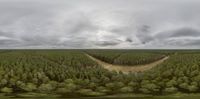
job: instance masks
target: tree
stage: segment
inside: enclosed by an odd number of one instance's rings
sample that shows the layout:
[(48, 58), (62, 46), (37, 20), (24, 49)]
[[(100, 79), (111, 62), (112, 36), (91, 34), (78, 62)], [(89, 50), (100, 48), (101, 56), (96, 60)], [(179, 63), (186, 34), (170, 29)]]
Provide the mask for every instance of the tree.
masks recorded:
[[(149, 92), (153, 94), (158, 94), (160, 90), (159, 86), (158, 86), (153, 83), (147, 83), (149, 84), (142, 85), (142, 91), (145, 93), (149, 93)], [(141, 89), (140, 88), (140, 90), (141, 90)]]
[(64, 88), (57, 88), (56, 91), (56, 93), (61, 94), (65, 94), (74, 92), (70, 89)]
[(81, 89), (76, 92), (82, 95), (89, 96), (100, 96), (105, 95), (105, 93), (97, 92), (94, 91), (90, 89)]
[(165, 88), (163, 92), (169, 94), (175, 93), (179, 90), (177, 88), (173, 87), (168, 87), (170, 88)]
[(2, 86), (5, 86), (8, 82), (6, 79), (2, 79), (0, 82), (1, 87)]
[(128, 93), (133, 92), (133, 88), (129, 86), (125, 86), (127, 87), (122, 87), (120, 90), (120, 92), (124, 93)]
[(34, 91), (38, 88), (37, 87), (35, 84), (31, 83), (27, 83), (22, 89), (25, 91), (30, 92)]
[(53, 86), (50, 84), (41, 84), (38, 89), (38, 91), (43, 92), (49, 92), (54, 90)]
[(89, 82), (88, 88), (92, 89), (96, 89), (97, 85), (96, 83), (91, 82), (90, 84)]
[(179, 85), (179, 87), (185, 90), (188, 90), (189, 85), (187, 84), (189, 83), (183, 83)]
[(140, 88), (139, 91), (146, 94), (150, 94), (151, 92), (151, 91), (145, 88)]
[(166, 87), (172, 87), (177, 85), (177, 82), (176, 81), (172, 79), (171, 81), (170, 79), (170, 81), (166, 83)]
[(107, 83), (105, 86), (109, 89), (114, 90), (115, 88), (115, 84), (113, 83)]
[(11, 88), (5, 87), (1, 89), (1, 92), (4, 93), (12, 93), (13, 91), (13, 89)]
[(111, 91), (112, 90), (105, 88), (107, 87), (100, 86), (96, 88), (96, 91), (99, 92), (106, 93), (110, 93)]
[(128, 86), (131, 86), (133, 90), (134, 91), (136, 91), (134, 92), (138, 91), (139, 85), (137, 82), (132, 82), (134, 81), (130, 82), (129, 81)]
[(196, 92), (198, 89), (199, 88), (195, 85), (190, 85), (189, 87), (188, 85), (188, 90), (191, 92)]

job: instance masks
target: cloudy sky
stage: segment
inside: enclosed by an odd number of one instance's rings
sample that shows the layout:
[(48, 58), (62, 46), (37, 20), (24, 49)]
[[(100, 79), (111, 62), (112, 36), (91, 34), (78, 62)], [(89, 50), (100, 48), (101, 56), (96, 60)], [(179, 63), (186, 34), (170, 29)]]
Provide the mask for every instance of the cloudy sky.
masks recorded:
[(117, 48), (121, 49), (127, 48), (131, 49), (140, 48), (144, 48), (148, 49), (153, 48), (200, 48), (200, 0), (0, 0), (0, 48), (113, 48)]

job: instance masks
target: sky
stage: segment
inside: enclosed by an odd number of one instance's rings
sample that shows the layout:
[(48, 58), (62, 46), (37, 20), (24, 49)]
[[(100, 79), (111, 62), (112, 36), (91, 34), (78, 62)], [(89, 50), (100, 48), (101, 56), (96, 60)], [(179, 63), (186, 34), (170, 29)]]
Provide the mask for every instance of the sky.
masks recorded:
[(200, 0), (0, 0), (0, 48), (3, 49), (22, 48), (29, 49), (33, 48), (46, 49), (50, 48), (57, 49), (99, 49), (170, 49), (200, 49)]

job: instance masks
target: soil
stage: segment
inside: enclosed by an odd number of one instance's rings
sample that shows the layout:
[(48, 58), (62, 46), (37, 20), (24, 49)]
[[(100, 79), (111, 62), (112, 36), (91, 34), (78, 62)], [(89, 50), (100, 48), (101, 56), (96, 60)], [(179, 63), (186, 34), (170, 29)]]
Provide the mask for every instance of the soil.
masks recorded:
[(94, 61), (95, 61), (100, 65), (106, 69), (110, 71), (115, 71), (120, 72), (120, 71), (124, 73), (135, 72), (142, 72), (150, 69), (162, 63), (170, 57), (168, 56), (167, 56), (161, 59), (151, 63), (143, 65), (135, 65), (131, 66), (121, 65), (110, 64), (105, 62), (93, 57), (93, 56), (86, 54), (85, 55), (87, 56)]

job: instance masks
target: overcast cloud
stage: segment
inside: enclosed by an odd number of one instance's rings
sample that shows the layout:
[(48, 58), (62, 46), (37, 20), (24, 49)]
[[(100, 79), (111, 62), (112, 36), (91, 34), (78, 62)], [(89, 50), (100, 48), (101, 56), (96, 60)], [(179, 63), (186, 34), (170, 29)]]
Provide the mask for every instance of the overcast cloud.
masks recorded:
[(0, 48), (120, 48), (130, 48), (132, 49), (139, 48), (200, 48), (200, 0), (0, 0)]

